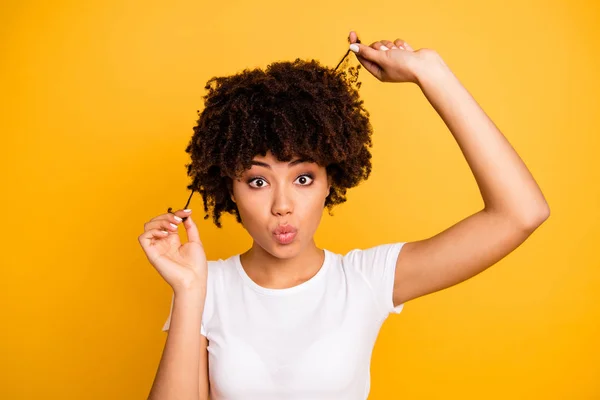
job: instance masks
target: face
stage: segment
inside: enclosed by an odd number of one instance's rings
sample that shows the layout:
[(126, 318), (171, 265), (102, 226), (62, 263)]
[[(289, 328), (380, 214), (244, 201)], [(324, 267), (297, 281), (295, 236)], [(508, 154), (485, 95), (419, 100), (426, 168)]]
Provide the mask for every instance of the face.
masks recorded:
[[(264, 156), (256, 156), (250, 169), (246, 170), (241, 177), (233, 181), (233, 190), (232, 199), (237, 205), (243, 225), (258, 245), (267, 252), (278, 258), (291, 258), (298, 254), (308, 245), (313, 245), (313, 236), (321, 220), (326, 198), (329, 194), (330, 186), (325, 168), (313, 162), (303, 162), (297, 157), (288, 162), (280, 162), (269, 152)], [(296, 229), (296, 235), (275, 235), (274, 231), (281, 225), (287, 225)]]

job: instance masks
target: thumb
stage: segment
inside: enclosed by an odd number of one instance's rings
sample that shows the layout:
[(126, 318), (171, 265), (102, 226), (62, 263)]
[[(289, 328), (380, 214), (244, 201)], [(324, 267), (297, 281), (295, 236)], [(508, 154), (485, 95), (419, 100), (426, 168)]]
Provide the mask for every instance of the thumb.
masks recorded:
[(382, 68), (380, 67), (382, 60), (383, 55), (381, 54), (382, 52), (371, 47), (360, 43), (352, 43), (349, 48), (356, 54), (357, 58), (366, 69), (371, 73), (377, 77), (381, 79), (381, 72)]
[(375, 49), (369, 46), (365, 45), (361, 43), (352, 43), (350, 46), (350, 50), (354, 51), (358, 55), (359, 55), (368, 60), (376, 63), (381, 60), (381, 51)]
[(195, 242), (201, 244), (200, 237), (197, 227), (194, 221), (193, 220), (191, 215), (188, 215), (184, 222), (184, 226), (186, 230), (188, 241), (189, 242)]

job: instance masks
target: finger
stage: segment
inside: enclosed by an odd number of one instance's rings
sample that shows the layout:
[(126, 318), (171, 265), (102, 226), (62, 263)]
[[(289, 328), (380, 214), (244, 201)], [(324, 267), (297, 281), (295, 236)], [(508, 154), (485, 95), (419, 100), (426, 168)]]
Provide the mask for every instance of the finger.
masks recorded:
[(154, 229), (160, 229), (168, 231), (174, 233), (178, 232), (178, 226), (175, 222), (171, 222), (167, 219), (158, 219), (160, 220), (156, 220), (146, 223), (144, 226), (144, 230), (146, 231)]
[[(181, 223), (183, 219), (175, 214), (167, 213), (168, 214), (163, 214), (153, 218), (149, 221), (144, 224), (144, 230), (154, 229), (160, 227), (171, 229), (170, 224), (174, 224), (174, 230), (177, 231), (177, 225)], [(184, 214), (190, 214), (189, 213)]]
[(382, 80), (382, 69), (379, 64), (381, 57), (383, 52), (362, 44), (355, 43), (350, 45), (350, 49), (355, 53), (358, 60), (370, 73), (374, 75), (377, 79)]
[(138, 240), (144, 249), (150, 248), (149, 247), (154, 239), (162, 239), (168, 236), (168, 232), (165, 231), (160, 229), (152, 229), (150, 230), (145, 232), (138, 237)]
[(186, 211), (182, 209), (179, 210), (174, 212), (170, 212), (156, 216), (149, 221), (150, 222), (158, 220), (169, 220), (169, 221), (177, 224), (183, 221), (183, 218), (187, 217), (191, 211), (191, 210)]
[(184, 223), (184, 226), (186, 230), (188, 239), (189, 242), (193, 242), (201, 244), (200, 237), (197, 227), (194, 221), (193, 220), (191, 215), (189, 215)]
[(412, 47), (410, 47), (410, 45), (403, 40), (401, 39), (396, 39), (394, 42), (394, 43), (397, 47), (401, 47), (406, 50), (413, 51)]
[[(187, 217), (191, 212), (191, 210), (189, 209), (180, 209), (174, 212), (169, 212), (165, 215), (174, 215), (178, 217), (183, 219)], [(170, 208), (169, 209), (170, 211)]]
[[(385, 50), (386, 45), (385, 47), (380, 41), (378, 41), (371, 43), (370, 47), (376, 50), (381, 50)], [(382, 48), (383, 46), (383, 49)]]
[(380, 51), (372, 47), (373, 46), (378, 46), (382, 45), (378, 42), (374, 42), (370, 47), (363, 44), (355, 43), (351, 44), (350, 49), (354, 51), (358, 55), (364, 59), (372, 63), (379, 64), (382, 60), (382, 55)]
[(370, 45), (375, 49), (381, 51), (386, 51), (391, 49), (393, 45), (393, 43), (389, 41), (385, 40), (381, 40), (373, 43)]
[(158, 251), (153, 245), (154, 240), (160, 240), (168, 238), (168, 232), (158, 229), (154, 229), (143, 233), (137, 238), (146, 255), (148, 259), (152, 262), (155, 258), (159, 256)]
[(388, 40), (382, 40), (380, 41), (386, 48), (391, 49), (394, 47), (394, 43)]
[(348, 39), (349, 43), (351, 44), (356, 42), (358, 38), (356, 32), (351, 30)]

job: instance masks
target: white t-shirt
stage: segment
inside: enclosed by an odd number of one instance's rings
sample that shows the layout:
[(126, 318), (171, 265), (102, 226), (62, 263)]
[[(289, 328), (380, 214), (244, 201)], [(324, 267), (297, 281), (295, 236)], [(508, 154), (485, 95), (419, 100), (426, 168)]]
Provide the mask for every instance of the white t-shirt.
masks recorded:
[[(355, 249), (342, 256), (325, 249), (324, 263), (316, 275), (299, 285), (283, 289), (272, 289), (259, 286), (247, 275), (241, 265), (239, 254), (224, 260), (208, 261), (208, 276), (206, 297), (200, 332), (208, 338), (210, 400), (291, 399), (366, 400), (370, 390), (370, 364), (372, 351), (381, 326), (389, 314), (402, 312), (403, 304), (394, 308), (392, 298), (396, 260), (404, 242), (381, 245), (364, 250)], [(163, 332), (169, 329), (171, 314), (163, 326)]]

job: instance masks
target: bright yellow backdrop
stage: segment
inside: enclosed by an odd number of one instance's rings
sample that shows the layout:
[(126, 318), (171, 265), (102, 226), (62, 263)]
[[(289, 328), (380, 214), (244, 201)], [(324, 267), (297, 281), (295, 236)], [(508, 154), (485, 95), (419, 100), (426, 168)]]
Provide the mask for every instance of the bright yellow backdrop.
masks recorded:
[[(517, 149), (539, 183), (553, 211), (549, 220), (513, 253), (479, 276), (452, 288), (407, 303), (403, 313), (391, 316), (383, 327), (372, 357), (372, 399), (600, 399), (600, 258), (598, 254), (600, 190), (599, 131), (600, 7), (596, 1), (486, 1), (341, 2), (145, 1), (18, 1), (4, 2), (0, 18), (2, 174), (1, 341), (0, 399), (141, 399), (148, 394), (167, 335), (160, 330), (169, 312), (171, 290), (147, 261), (137, 240), (145, 221), (171, 207), (181, 208), (188, 196), (185, 151), (207, 79), (282, 60), (314, 58), (333, 68), (347, 49), (347, 33), (354, 28), (364, 43), (402, 37), (414, 46), (435, 48)], [(475, 181), (452, 136), (415, 85), (380, 83), (361, 68), (362, 93), (374, 127), (373, 172), (369, 181), (349, 192), (349, 201), (335, 210), (335, 217), (325, 215), (316, 237), (318, 245), (339, 253), (395, 241), (412, 241), (433, 235), (483, 207)], [(226, 215), (222, 231), (203, 219), (200, 195), (191, 202), (210, 260), (244, 251), (252, 243), (245, 231)]]

